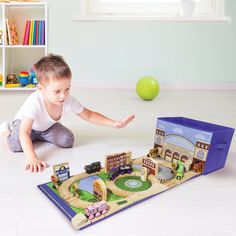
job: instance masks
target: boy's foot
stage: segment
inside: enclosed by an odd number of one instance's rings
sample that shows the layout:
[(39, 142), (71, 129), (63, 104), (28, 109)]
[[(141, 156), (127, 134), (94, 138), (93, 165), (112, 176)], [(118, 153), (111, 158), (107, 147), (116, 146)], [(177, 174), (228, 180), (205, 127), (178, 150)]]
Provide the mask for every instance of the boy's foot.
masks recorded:
[(0, 122), (0, 136), (6, 131), (10, 131), (10, 127), (8, 122)]

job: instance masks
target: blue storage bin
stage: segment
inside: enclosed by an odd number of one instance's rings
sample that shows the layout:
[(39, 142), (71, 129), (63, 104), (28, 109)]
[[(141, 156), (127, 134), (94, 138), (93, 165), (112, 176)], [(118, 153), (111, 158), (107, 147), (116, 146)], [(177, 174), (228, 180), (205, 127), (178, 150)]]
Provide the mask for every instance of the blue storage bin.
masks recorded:
[(202, 166), (201, 173), (203, 174), (207, 174), (216, 170), (224, 167), (231, 142), (234, 131), (234, 129), (232, 128), (191, 119), (183, 117), (162, 117), (157, 119), (156, 132), (155, 134), (154, 147), (158, 147), (159, 151), (161, 157), (168, 160), (173, 161), (173, 159), (192, 162), (191, 164), (191, 168)]

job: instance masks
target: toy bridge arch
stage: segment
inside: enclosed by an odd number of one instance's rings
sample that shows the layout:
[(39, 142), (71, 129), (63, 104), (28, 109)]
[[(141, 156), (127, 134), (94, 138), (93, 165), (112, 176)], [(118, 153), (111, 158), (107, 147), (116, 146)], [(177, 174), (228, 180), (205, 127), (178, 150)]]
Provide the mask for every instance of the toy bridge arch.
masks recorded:
[[(165, 146), (162, 150), (161, 156), (165, 159), (167, 159), (171, 161), (176, 160), (180, 160), (184, 162), (188, 160), (189, 158), (193, 158), (193, 155), (195, 151), (195, 145), (188, 139), (179, 135), (171, 134), (170, 135), (166, 135), (164, 139)], [(177, 143), (179, 148), (180, 146), (184, 151), (176, 150), (175, 151), (174, 146), (178, 146), (175, 144)], [(192, 153), (191, 155), (189, 154)]]

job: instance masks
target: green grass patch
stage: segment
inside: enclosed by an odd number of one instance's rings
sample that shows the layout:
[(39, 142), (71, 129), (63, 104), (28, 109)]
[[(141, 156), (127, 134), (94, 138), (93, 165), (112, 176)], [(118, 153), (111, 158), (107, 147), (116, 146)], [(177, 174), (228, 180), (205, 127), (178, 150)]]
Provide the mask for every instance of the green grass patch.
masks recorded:
[[(53, 187), (53, 183), (51, 182), (47, 184), (50, 189), (54, 192), (60, 197), (59, 193), (57, 189)], [(71, 209), (73, 210), (77, 213), (83, 213), (84, 215), (85, 212), (83, 208), (76, 208), (70, 205)]]
[(140, 177), (136, 176), (126, 176), (128, 177), (123, 177), (115, 180), (115, 185), (121, 189), (131, 192), (138, 192), (146, 190), (150, 188), (151, 186), (151, 182), (149, 181), (144, 181), (146, 182), (141, 181)]
[(95, 195), (93, 195), (89, 192), (88, 191), (79, 189), (79, 198), (84, 201), (91, 202), (95, 202), (99, 201), (93, 196)]
[[(72, 184), (69, 189), (69, 190), (73, 195), (74, 193), (74, 188)], [(75, 181), (77, 182), (73, 182), (77, 184), (77, 187), (79, 185), (80, 181), (80, 180)]]
[(105, 173), (104, 171), (96, 175), (96, 176), (100, 177), (106, 184), (107, 178), (107, 173)]
[(107, 192), (107, 201), (110, 202), (116, 201), (121, 199), (125, 199), (123, 197), (113, 194), (111, 190), (108, 189)]

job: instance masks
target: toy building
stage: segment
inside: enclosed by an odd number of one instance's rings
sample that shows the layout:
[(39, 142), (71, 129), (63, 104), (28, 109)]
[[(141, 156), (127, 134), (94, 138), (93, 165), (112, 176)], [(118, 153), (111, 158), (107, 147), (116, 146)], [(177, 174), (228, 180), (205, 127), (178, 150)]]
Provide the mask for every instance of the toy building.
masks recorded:
[(147, 155), (133, 159), (131, 151), (106, 155), (103, 168), (100, 161), (89, 164), (85, 166), (85, 172), (70, 177), (69, 164), (65, 163), (54, 166), (54, 174), (51, 179), (52, 181), (38, 186), (41, 191), (58, 207), (71, 222), (76, 229), (82, 229), (95, 223), (136, 203), (174, 187), (194, 177), (212, 172), (224, 167), (229, 149), (234, 130), (231, 128), (181, 117), (168, 117), (164, 118), (158, 118), (157, 122), (153, 147), (148, 151)]
[(156, 128), (154, 145), (158, 150), (159, 156), (164, 159), (170, 161), (180, 160), (185, 163), (187, 162), (191, 163), (191, 169), (202, 173), (206, 174), (224, 167), (234, 131), (234, 129), (218, 125), (195, 120), (183, 117), (167, 117), (165, 118), (158, 118)]
[(130, 164), (131, 162), (132, 153), (128, 151), (129, 152), (124, 152), (120, 153), (107, 155), (105, 158), (105, 171), (106, 173), (110, 171), (110, 170), (119, 166), (122, 165)]

